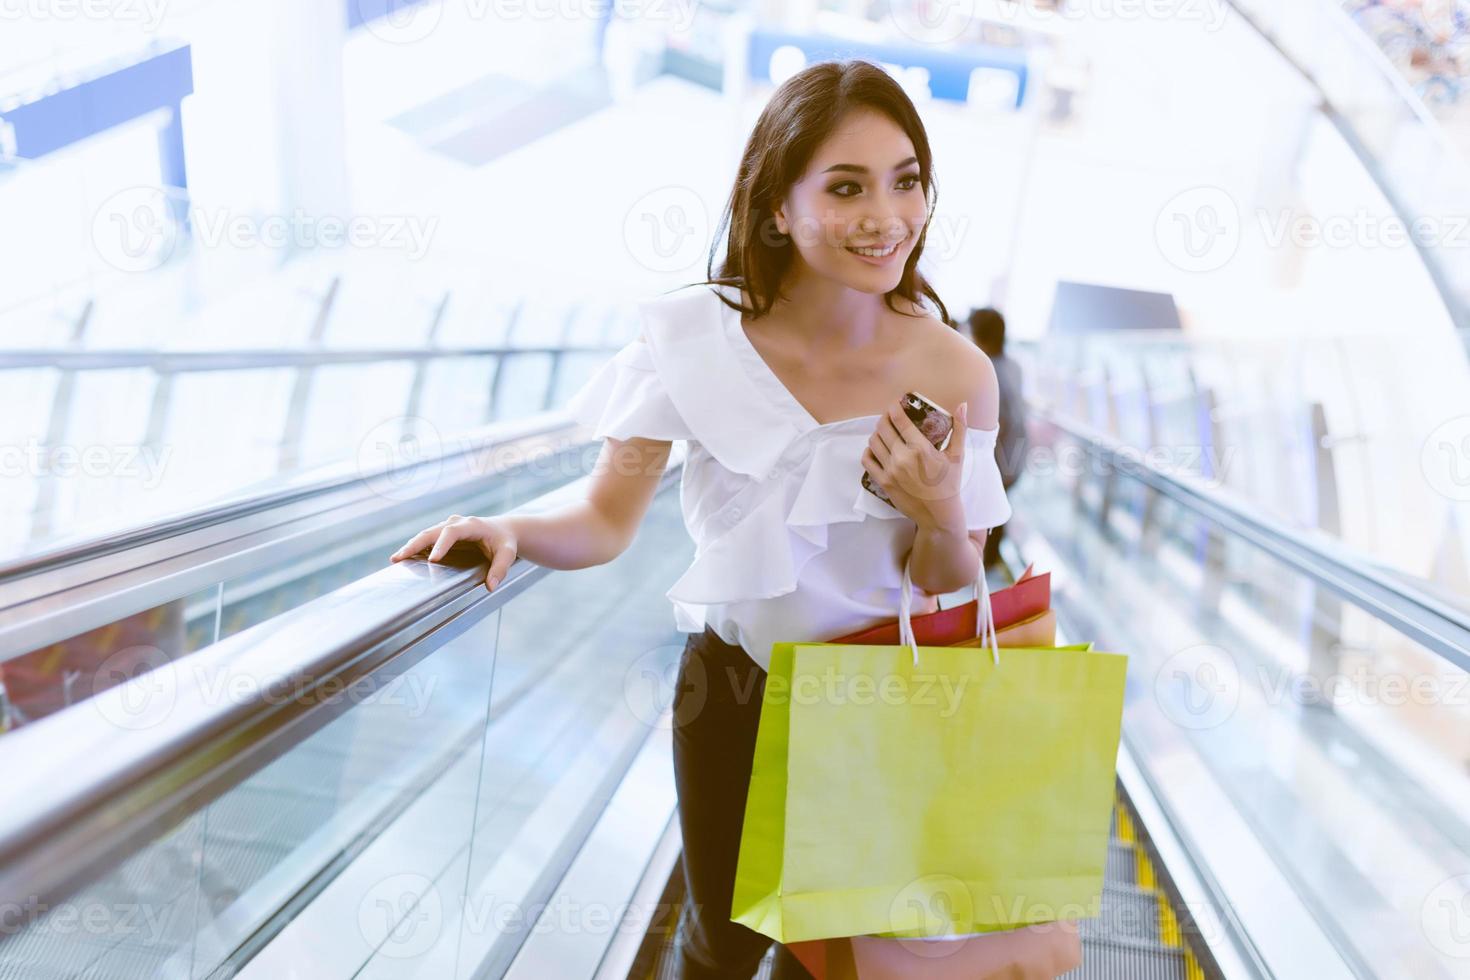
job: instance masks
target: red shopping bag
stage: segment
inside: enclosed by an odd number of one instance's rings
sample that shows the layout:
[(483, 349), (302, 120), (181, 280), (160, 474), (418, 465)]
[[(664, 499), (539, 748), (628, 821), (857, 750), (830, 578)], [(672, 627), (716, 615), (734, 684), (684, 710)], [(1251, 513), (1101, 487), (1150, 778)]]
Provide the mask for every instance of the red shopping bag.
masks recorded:
[(1076, 921), (1064, 920), (956, 939), (934, 941), (867, 936), (789, 943), (787, 947), (816, 980), (910, 980), (918, 975), (926, 980), (1051, 980), (1081, 965), (1081, 941)]
[[(1043, 614), (1050, 609), (1050, 573), (1032, 575), (1032, 566), (1028, 566), (1016, 582), (1010, 586), (990, 593), (991, 608), (997, 631)], [(954, 645), (976, 637), (980, 634), (979, 590), (982, 580), (976, 580), (976, 599), (955, 607), (912, 617), (911, 622), (916, 641), (921, 645), (936, 646)], [(894, 645), (900, 643), (900, 619), (826, 641), (866, 645)]]

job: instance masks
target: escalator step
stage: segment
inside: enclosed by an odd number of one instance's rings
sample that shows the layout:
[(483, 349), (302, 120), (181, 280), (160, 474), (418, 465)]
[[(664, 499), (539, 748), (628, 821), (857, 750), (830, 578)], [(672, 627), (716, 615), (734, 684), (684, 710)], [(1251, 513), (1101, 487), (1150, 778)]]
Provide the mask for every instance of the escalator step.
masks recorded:
[(1183, 950), (1144, 949), (1125, 944), (1106, 941), (1084, 939), (1083, 963), (1078, 969), (1062, 975), (1067, 980), (1189, 980)]
[[(1122, 801), (1114, 809), (1099, 915), (1078, 922), (1083, 942), (1083, 965), (1064, 976), (1069, 980), (1202, 980), (1203, 974), (1192, 953), (1185, 946), (1175, 911), (1157, 886), (1156, 874)], [(630, 980), (674, 980), (673, 939), (666, 928), (661, 935), (650, 935), (650, 945), (630, 976)], [(664, 900), (677, 903), (682, 900), (682, 876), (675, 874)], [(774, 953), (768, 953), (761, 963), (754, 980), (768, 980)]]

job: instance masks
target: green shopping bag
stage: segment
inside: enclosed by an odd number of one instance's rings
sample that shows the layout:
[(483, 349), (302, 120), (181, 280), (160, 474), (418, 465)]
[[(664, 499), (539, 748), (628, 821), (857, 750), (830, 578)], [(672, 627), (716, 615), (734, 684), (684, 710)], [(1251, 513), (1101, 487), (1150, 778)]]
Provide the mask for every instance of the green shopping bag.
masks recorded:
[(962, 935), (1098, 915), (1109, 834), (1127, 657), (1080, 646), (1002, 649), (995, 660), (984, 648), (782, 643), (774, 645), (761, 710), (732, 902), (732, 919), (783, 943), (856, 935), (925, 936)]

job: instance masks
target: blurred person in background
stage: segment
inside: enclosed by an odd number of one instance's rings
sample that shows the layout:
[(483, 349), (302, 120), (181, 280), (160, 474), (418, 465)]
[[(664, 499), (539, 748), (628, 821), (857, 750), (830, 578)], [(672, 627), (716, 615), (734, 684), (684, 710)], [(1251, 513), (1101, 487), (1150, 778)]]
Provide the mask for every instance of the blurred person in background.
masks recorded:
[[(971, 311), (969, 325), (972, 340), (992, 361), (999, 385), (1000, 405), (996, 455), (1004, 486), (1007, 492), (1021, 475), (1027, 446), (1026, 408), (1022, 392), (1022, 377), (1020, 365), (1005, 355), (1005, 320), (1000, 311), (987, 307)], [(987, 567), (999, 562), (999, 544), (1004, 534), (1004, 524), (994, 528), (986, 538), (983, 561)]]

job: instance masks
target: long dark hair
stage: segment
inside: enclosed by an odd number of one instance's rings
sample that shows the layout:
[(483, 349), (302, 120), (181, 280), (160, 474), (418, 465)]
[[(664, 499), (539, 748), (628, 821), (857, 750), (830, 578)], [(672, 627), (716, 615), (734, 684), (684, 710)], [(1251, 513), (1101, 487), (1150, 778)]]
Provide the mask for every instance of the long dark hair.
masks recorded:
[(881, 111), (905, 131), (913, 145), (929, 211), (897, 286), (885, 295), (885, 304), (895, 312), (905, 313), (894, 305), (895, 294), (921, 306), (921, 296), (932, 300), (944, 322), (950, 315), (935, 290), (917, 269), (937, 198), (929, 141), (914, 105), (896, 81), (883, 68), (862, 59), (818, 62), (791, 76), (776, 89), (761, 113), (747, 141), (730, 197), (712, 240), (718, 243), (722, 230), (728, 228), (725, 257), (716, 270), (716, 244), (711, 246), (705, 283), (743, 287), (750, 295), (754, 309), (720, 299), (754, 318), (768, 313), (777, 298), (780, 284), (794, 258), (792, 238), (776, 229), (773, 207), (804, 172), (817, 148), (825, 141), (848, 111), (860, 107)]

